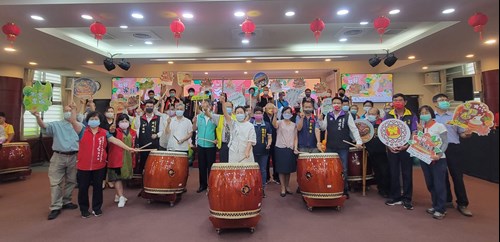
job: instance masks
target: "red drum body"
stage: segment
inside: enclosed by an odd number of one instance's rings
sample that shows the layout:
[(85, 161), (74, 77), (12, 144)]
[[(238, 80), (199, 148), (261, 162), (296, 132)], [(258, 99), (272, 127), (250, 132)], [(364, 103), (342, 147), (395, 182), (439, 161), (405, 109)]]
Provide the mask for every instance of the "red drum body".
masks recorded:
[(147, 199), (165, 201), (170, 202), (171, 206), (173, 206), (176, 200), (180, 198), (181, 194), (185, 191), (189, 170), (188, 157), (187, 153), (180, 152), (160, 151), (152, 151), (149, 155), (144, 170), (143, 181), (144, 187), (141, 196)]
[(342, 163), (337, 153), (313, 153), (307, 154), (303, 153), (299, 155), (297, 162), (297, 180), (303, 197), (307, 205), (308, 210), (312, 211), (312, 207), (334, 207), (340, 210), (346, 198), (343, 195), (344, 186)]
[(24, 142), (19, 142), (17, 143), (12, 143), (2, 144), (0, 151), (0, 178), (1, 180), (13, 178), (22, 178), (31, 174), (31, 167), (30, 169), (31, 161), (31, 152), (29, 144)]
[[(354, 147), (351, 147), (349, 151), (348, 164), (348, 175), (347, 180), (350, 182), (362, 181), (363, 169), (363, 165), (362, 167), (363, 161), (363, 151), (362, 149), (358, 149)], [(366, 180), (370, 180), (374, 179), (373, 171), (370, 163), (367, 163)]]
[(259, 168), (258, 163), (213, 163), (211, 170), (209, 180), (208, 194), (210, 211), (210, 219), (219, 234), (220, 229), (235, 228), (249, 228), (253, 232), (260, 218), (261, 205), (262, 201), (262, 179)]

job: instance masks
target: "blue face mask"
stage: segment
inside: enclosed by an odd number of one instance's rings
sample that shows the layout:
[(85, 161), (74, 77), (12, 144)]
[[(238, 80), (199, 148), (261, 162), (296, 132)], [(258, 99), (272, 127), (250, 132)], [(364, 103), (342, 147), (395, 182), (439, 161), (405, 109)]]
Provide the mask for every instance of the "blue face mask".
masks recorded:
[(246, 115), (244, 114), (236, 114), (236, 118), (238, 122), (243, 122), (245, 119)]
[(420, 120), (424, 122), (429, 122), (427, 121), (431, 120), (432, 116), (431, 118), (431, 114), (423, 114), (425, 115), (420, 115)]
[(180, 117), (183, 116), (184, 112), (183, 110), (176, 110), (175, 112), (176, 116)]
[(285, 113), (284, 115), (283, 113), (283, 118), (287, 120), (291, 119), (293, 115), (289, 113)]
[(350, 112), (354, 115), (356, 115), (358, 112), (358, 110), (351, 110)]
[(349, 106), (342, 106), (342, 110), (346, 112), (349, 111)]
[(367, 115), (367, 120), (370, 122), (375, 122), (377, 118), (376, 115)]
[(439, 108), (443, 110), (448, 110), (450, 107), (450, 103), (447, 101), (441, 101), (439, 102), (438, 103), (438, 108)]
[(100, 125), (100, 121), (98, 120), (90, 120), (89, 119), (88, 124), (91, 128), (95, 128), (99, 126)]
[(226, 107), (226, 110), (229, 115), (233, 114), (232, 113), (232, 108), (228, 107)]

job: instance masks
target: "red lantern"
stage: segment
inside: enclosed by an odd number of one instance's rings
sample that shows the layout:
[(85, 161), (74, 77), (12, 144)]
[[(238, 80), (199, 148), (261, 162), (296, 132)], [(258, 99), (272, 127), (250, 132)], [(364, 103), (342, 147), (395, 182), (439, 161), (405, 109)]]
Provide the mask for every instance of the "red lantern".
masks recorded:
[(483, 39), (482, 35), (483, 27), (487, 24), (488, 20), (488, 16), (480, 12), (477, 12), (469, 18), (468, 23), (471, 27), (472, 26), (475, 32), (479, 32), (480, 33), (480, 37), (481, 41)]
[(386, 29), (390, 24), (390, 19), (384, 16), (378, 16), (374, 21), (373, 25), (380, 37), (380, 41), (382, 44), (382, 37), (386, 30)]
[(13, 43), (20, 34), (21, 30), (20, 29), (15, 23), (10, 22), (3, 25), (2, 29), (3, 33), (7, 36), (7, 40), (13, 44)]
[(99, 42), (99, 40), (102, 40), (104, 35), (105, 35), (107, 31), (105, 25), (100, 22), (96, 21), (90, 25), (90, 31), (94, 34), (96, 41), (97, 39), (97, 45)]
[(321, 37), (321, 32), (323, 31), (325, 27), (325, 23), (319, 18), (316, 18), (316, 19), (312, 21), (310, 25), (310, 29), (314, 34), (315, 40), (316, 38), (316, 43), (318, 42), (320, 35)]
[(247, 18), (241, 25), (242, 32), (244, 33), (246, 38), (250, 37), (253, 33), (254, 34), (256, 27), (252, 20), (251, 20)]
[(170, 25), (171, 32), (174, 33), (174, 38), (176, 39), (177, 45), (178, 46), (179, 39), (181, 38), (181, 34), (183, 33), (185, 29), (185, 25), (182, 23), (180, 19), (175, 19)]

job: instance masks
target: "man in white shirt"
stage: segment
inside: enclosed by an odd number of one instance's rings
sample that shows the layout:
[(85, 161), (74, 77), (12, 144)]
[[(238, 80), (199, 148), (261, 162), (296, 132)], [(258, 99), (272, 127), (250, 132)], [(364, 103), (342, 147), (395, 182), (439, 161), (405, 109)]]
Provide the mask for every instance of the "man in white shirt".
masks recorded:
[(185, 106), (183, 103), (177, 103), (175, 109), (175, 117), (168, 118), (166, 127), (164, 132), (168, 135), (169, 138), (168, 143), (167, 150), (182, 152), (188, 152), (189, 146), (189, 142), (191, 139), (193, 132), (193, 126), (191, 121), (184, 116)]

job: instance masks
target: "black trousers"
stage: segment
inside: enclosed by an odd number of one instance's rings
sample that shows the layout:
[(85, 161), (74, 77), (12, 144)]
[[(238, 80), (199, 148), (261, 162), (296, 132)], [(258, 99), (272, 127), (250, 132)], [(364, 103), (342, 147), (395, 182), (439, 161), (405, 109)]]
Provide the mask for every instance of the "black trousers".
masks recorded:
[(215, 161), (216, 155), (216, 147), (208, 148), (206, 148), (198, 146), (197, 148), (198, 152), (198, 158), (199, 176), (199, 180), (200, 188), (207, 188), (208, 186), (208, 178), (210, 174), (210, 171), (212, 166)]
[[(461, 150), (459, 145), (450, 143), (445, 153), (446, 154), (446, 158), (449, 174), (450, 175), (454, 185), (454, 189), (455, 195), (457, 199), (456, 202), (458, 206), (468, 206), (469, 203), (463, 178), (463, 172), (460, 166), (460, 162), (462, 158), (463, 159)], [(449, 178), (448, 177), (448, 173), (446, 173), (446, 177), (445, 182), (446, 180), (447, 202), (449, 203), (453, 201), (453, 195), (451, 191)]]
[[(412, 181), (413, 161), (408, 152), (404, 151), (397, 153), (393, 153), (388, 150), (387, 155), (389, 163), (390, 175), (390, 193), (389, 195), (391, 199), (398, 201), (411, 202), (412, 200), (412, 192), (413, 188)], [(403, 192), (401, 195), (400, 173), (402, 177), (403, 187)]]
[(228, 163), (229, 151), (228, 143), (222, 142), (221, 147), (220, 151), (219, 149), (219, 154), (220, 162), (224, 163)]
[(103, 194), (102, 183), (106, 175), (104, 167), (103, 169), (90, 171), (77, 170), (78, 194), (78, 202), (81, 212), (89, 211), (89, 198), (88, 191), (90, 186), (92, 185), (92, 211), (100, 211), (103, 203)]
[(368, 160), (373, 168), (374, 172), (375, 180), (377, 184), (377, 188), (379, 192), (384, 193), (388, 195), (390, 192), (390, 173), (389, 164), (386, 152), (371, 152), (373, 153), (369, 153)]
[(271, 176), (270, 170), (270, 166), (271, 158), (273, 161), (273, 170), (272, 174), (273, 180), (277, 181), (278, 182), (280, 181), (279, 176), (280, 175), (276, 172), (275, 165), (275, 156), (274, 152), (275, 144), (271, 145), (267, 162), (266, 171), (267, 169), (266, 175), (266, 182), (270, 180)]

